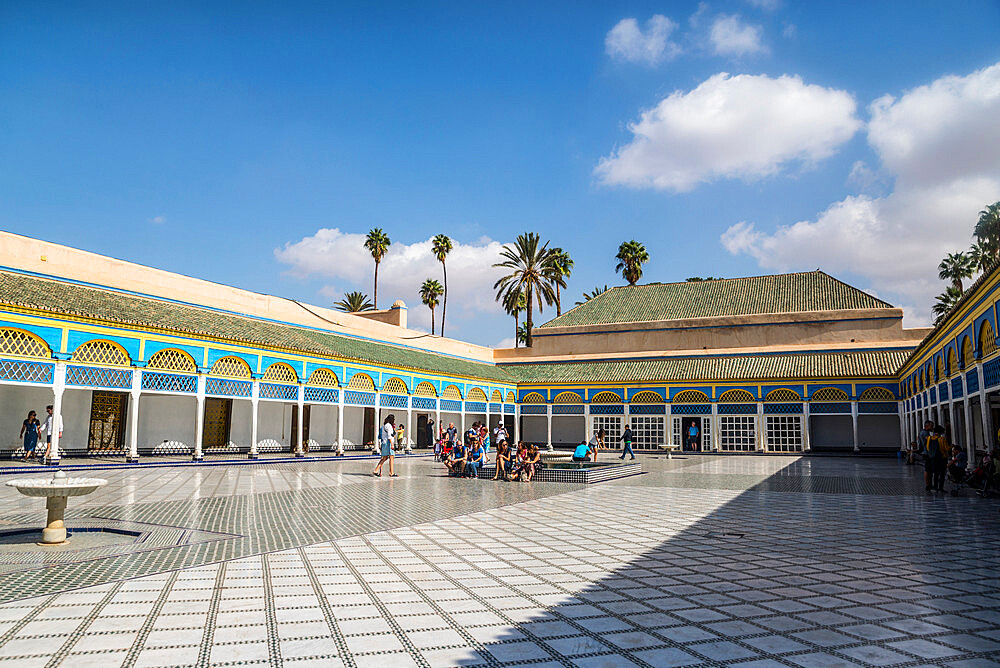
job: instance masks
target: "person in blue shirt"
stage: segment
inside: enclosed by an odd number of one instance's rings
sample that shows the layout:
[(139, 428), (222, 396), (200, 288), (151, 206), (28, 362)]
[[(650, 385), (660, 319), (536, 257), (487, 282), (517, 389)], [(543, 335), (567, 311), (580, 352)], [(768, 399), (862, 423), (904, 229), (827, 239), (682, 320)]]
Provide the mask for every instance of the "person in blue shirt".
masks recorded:
[(590, 456), (592, 452), (592, 446), (585, 442), (579, 445), (575, 448), (572, 460), (578, 462), (590, 461), (591, 457)]
[(460, 476), (464, 473), (467, 459), (465, 448), (459, 443), (455, 443), (446, 461), (446, 466), (448, 467), (450, 475)]
[(699, 437), (700, 431), (695, 421), (692, 421), (688, 428), (688, 443), (690, 450), (695, 451), (700, 450), (700, 446)]
[(477, 478), (479, 469), (485, 462), (486, 458), (486, 454), (485, 450), (477, 437), (474, 437), (470, 448), (471, 452), (466, 467), (466, 476), (472, 478)]

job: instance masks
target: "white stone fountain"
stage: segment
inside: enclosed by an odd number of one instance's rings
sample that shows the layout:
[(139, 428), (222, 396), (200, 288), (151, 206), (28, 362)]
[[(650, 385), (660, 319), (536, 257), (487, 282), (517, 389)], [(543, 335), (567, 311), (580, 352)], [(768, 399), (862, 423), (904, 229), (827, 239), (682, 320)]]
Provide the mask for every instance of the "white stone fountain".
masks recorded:
[(51, 479), (39, 478), (19, 478), (8, 481), (5, 485), (16, 488), (21, 494), (32, 497), (46, 497), (47, 525), (42, 531), (42, 545), (56, 545), (65, 543), (67, 534), (64, 522), (64, 514), (69, 496), (82, 496), (92, 493), (98, 488), (107, 484), (107, 480), (96, 478), (69, 478), (62, 470), (57, 470)]

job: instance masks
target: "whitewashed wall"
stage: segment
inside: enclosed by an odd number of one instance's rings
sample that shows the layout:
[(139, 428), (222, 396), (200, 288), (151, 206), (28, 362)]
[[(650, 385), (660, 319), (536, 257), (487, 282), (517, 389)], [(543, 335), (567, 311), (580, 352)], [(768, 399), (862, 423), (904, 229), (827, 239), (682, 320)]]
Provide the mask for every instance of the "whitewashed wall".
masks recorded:
[(142, 395), (140, 399), (138, 443), (140, 448), (155, 448), (165, 441), (181, 443), (193, 449), (195, 436), (197, 403), (194, 397), (166, 395)]

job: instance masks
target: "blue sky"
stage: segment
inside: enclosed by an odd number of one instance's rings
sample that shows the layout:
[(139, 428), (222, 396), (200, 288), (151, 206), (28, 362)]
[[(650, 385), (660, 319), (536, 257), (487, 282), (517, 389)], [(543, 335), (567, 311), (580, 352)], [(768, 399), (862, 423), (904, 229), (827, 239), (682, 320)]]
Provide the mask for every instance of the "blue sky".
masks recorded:
[(3, 3), (0, 7), (0, 228), (246, 288), (328, 305), (347, 289), (370, 291), (371, 264), (354, 237), (379, 225), (395, 243), (381, 270), (380, 305), (402, 296), (410, 306), (411, 323), (427, 327), (427, 312), (414, 297), (422, 278), (441, 276), (426, 247), (430, 236), (444, 232), (461, 244), (450, 272), (449, 335), (493, 346), (511, 335), (512, 325), (491, 300), (496, 245), (530, 229), (568, 250), (576, 261), (566, 303), (597, 285), (618, 284), (613, 257), (620, 241), (636, 237), (651, 251), (643, 281), (678, 281), (692, 275), (732, 276), (821, 268), (908, 309), (910, 325), (926, 321), (932, 296), (943, 289), (935, 269), (944, 253), (965, 247), (979, 208), (1000, 198), (1000, 159), (995, 157), (1000, 100), (999, 3), (794, 3), (786, 0), (705, 3), (509, 3), (305, 4)]

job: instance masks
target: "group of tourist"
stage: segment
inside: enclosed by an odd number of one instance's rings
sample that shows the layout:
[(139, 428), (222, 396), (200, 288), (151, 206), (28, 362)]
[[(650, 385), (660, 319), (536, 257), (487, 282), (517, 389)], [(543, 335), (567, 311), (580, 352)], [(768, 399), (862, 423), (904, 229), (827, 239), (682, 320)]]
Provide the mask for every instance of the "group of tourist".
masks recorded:
[[(19, 438), (23, 439), (23, 446), (24, 452), (23, 461), (27, 462), (29, 459), (43, 461), (47, 460), (50, 454), (52, 438), (56, 421), (53, 412), (53, 406), (49, 404), (46, 408), (47, 417), (44, 423), (40, 423), (34, 410), (30, 410), (20, 429)], [(41, 437), (45, 437), (46, 447), (44, 455), (39, 455), (36, 450)], [(62, 438), (63, 426), (62, 416), (60, 415), (58, 421), (58, 426), (59, 437)]]
[(978, 487), (981, 494), (987, 494), (992, 486), (996, 486), (1000, 473), (1000, 451), (996, 448), (984, 455), (978, 466), (969, 472), (969, 463), (967, 453), (957, 444), (949, 444), (945, 435), (946, 431), (944, 427), (928, 420), (918, 434), (918, 440), (910, 443), (904, 454), (908, 464), (915, 464), (919, 460), (923, 460), (925, 489), (929, 493), (935, 491), (944, 492), (945, 478), (950, 478), (956, 487), (964, 485)]

